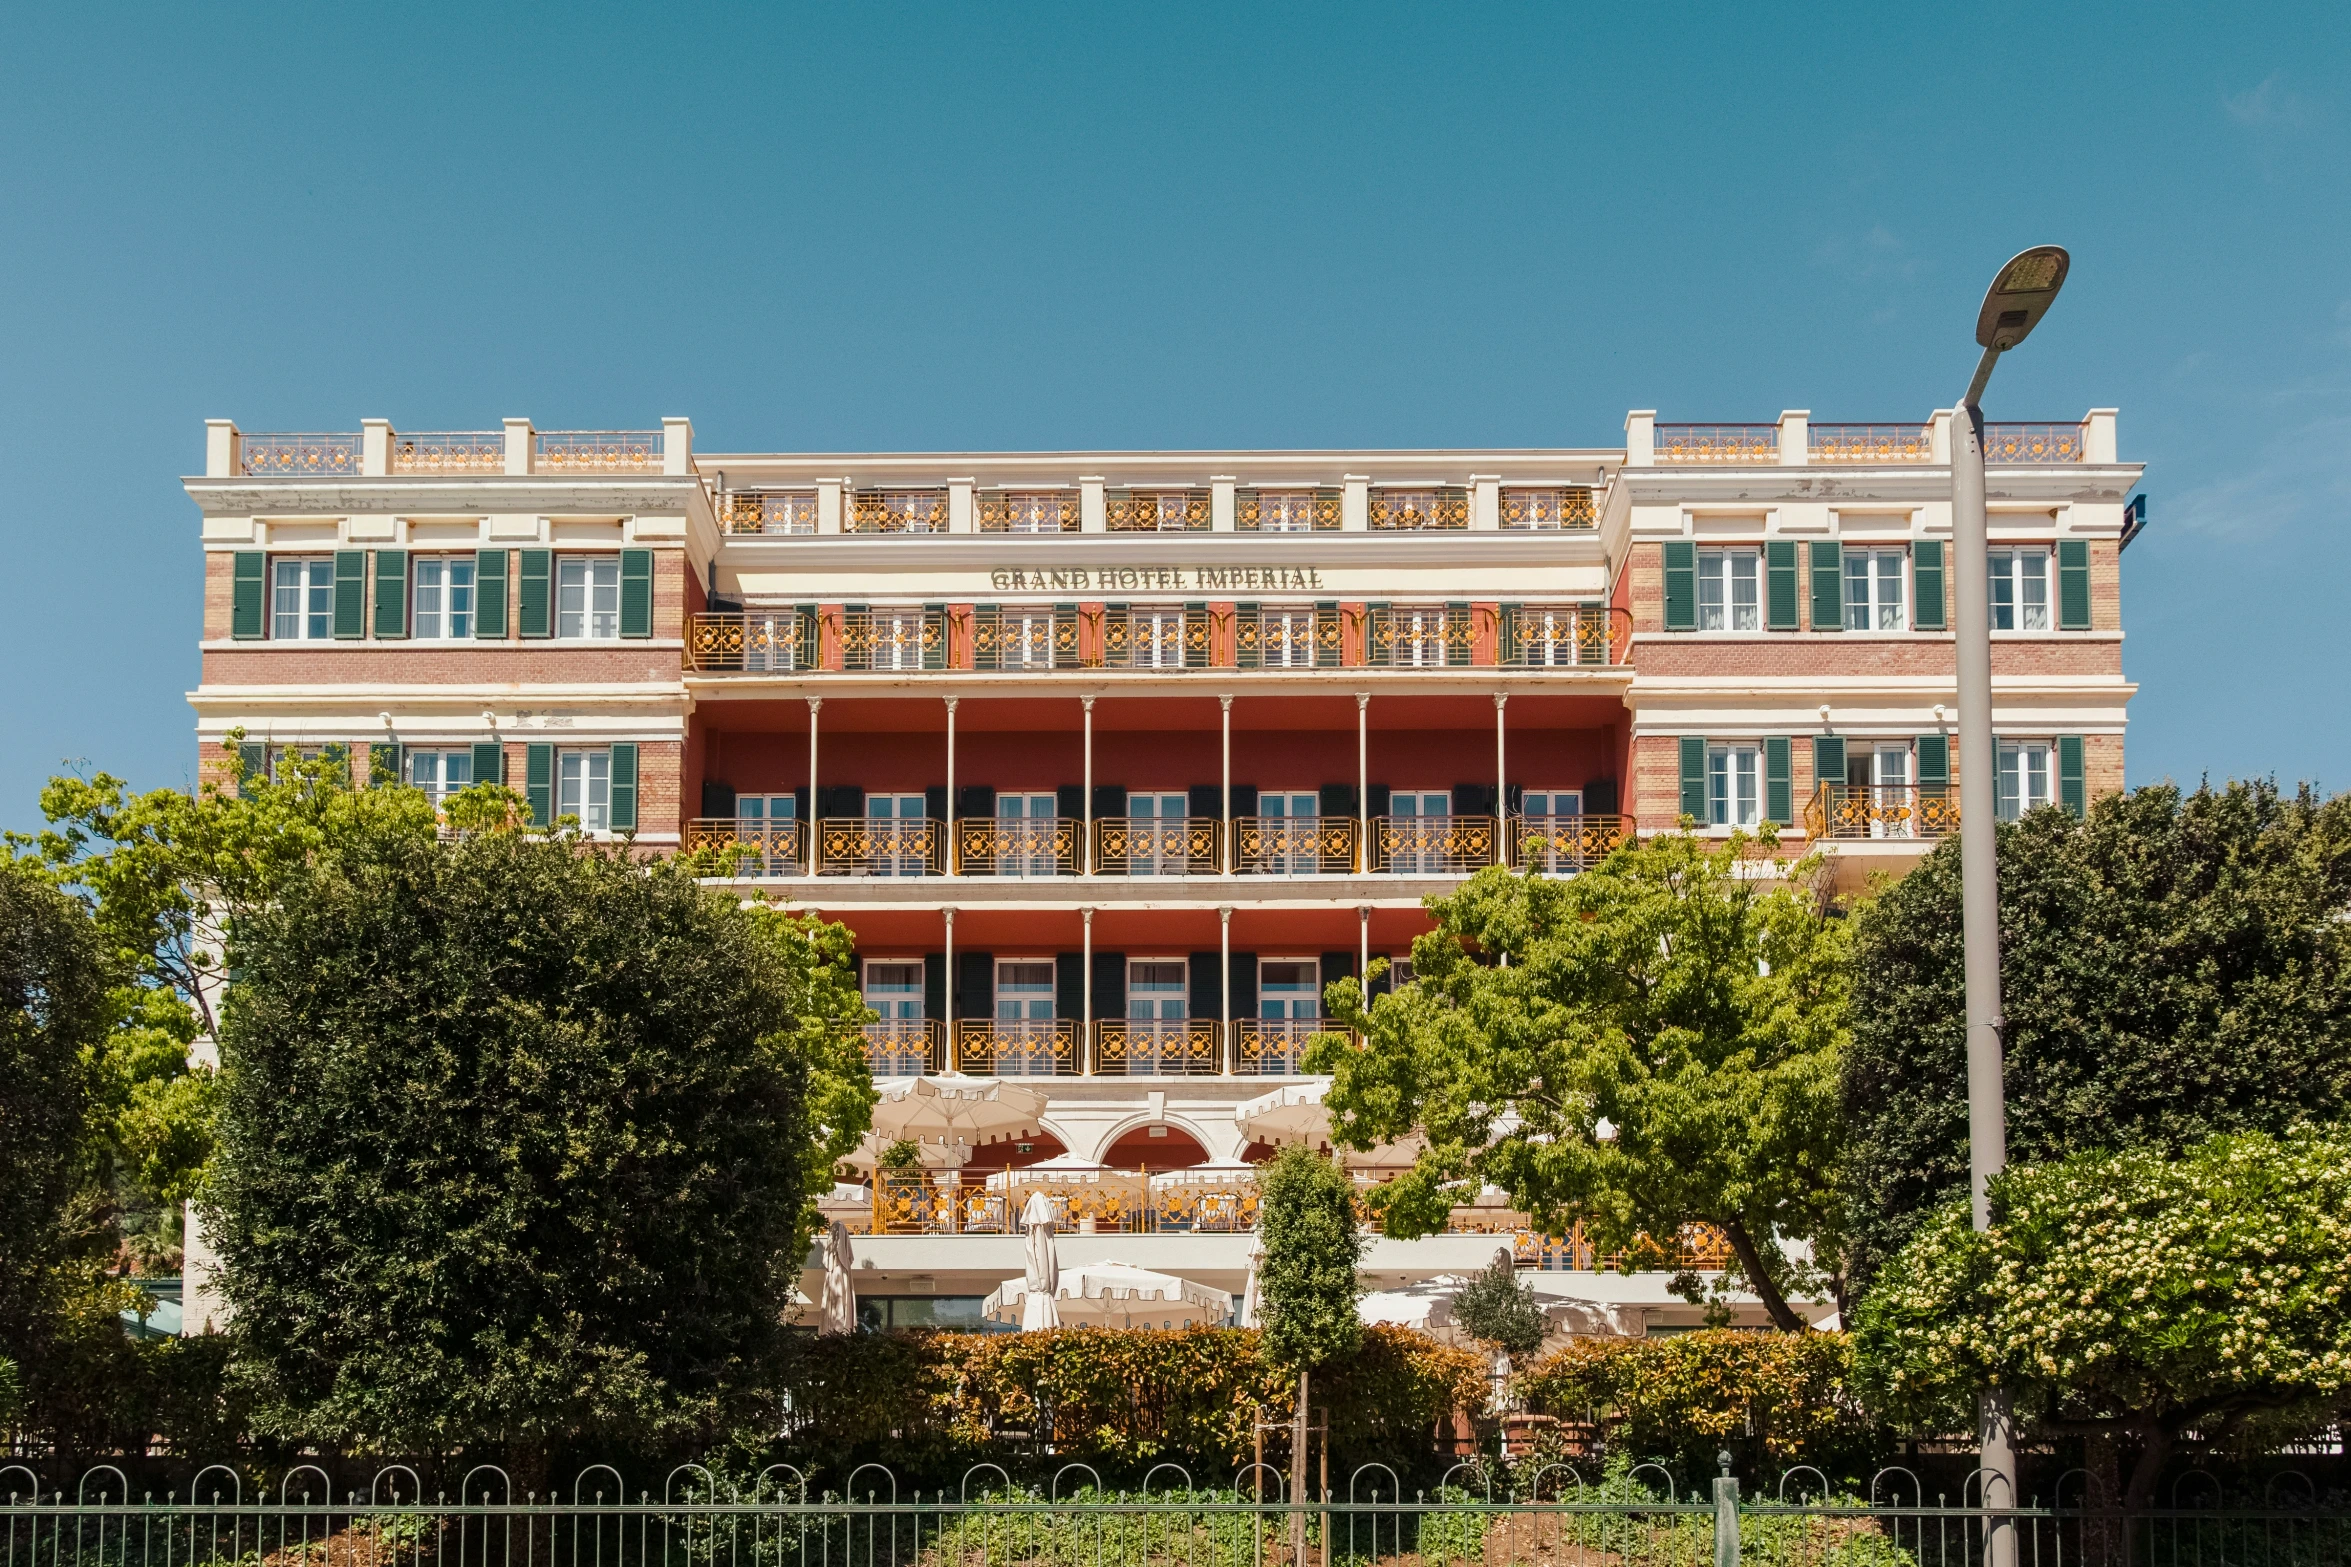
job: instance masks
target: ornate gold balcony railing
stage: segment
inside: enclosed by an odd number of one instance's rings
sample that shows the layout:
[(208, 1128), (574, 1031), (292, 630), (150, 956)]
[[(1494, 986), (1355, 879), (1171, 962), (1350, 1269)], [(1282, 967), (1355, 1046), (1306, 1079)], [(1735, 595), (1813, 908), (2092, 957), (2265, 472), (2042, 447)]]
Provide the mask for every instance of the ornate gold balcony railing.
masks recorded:
[(944, 489), (886, 490), (856, 492), (851, 496), (846, 531), (863, 534), (914, 534), (945, 533), (948, 523), (948, 499)]
[(1081, 496), (1078, 490), (1053, 490), (984, 492), (978, 499), (979, 529), (983, 532), (1045, 533), (1078, 532), (1081, 528)]
[(1235, 1022), (1234, 1073), (1242, 1076), (1304, 1075), (1306, 1054), (1315, 1041), (1324, 1037), (1346, 1038), (1346, 1031), (1321, 1019), (1243, 1019)]
[(1811, 424), (1807, 428), (1807, 457), (1813, 463), (1925, 463), (1933, 461), (1931, 424)]
[(1335, 531), (1341, 527), (1343, 504), (1342, 492), (1334, 488), (1279, 490), (1237, 489), (1235, 499), (1235, 528), (1240, 531), (1286, 532)]
[(1414, 668), (1467, 667), (1473, 662), (1476, 638), (1473, 617), (1467, 606), (1424, 606), (1375, 608), (1367, 614), (1367, 663), (1373, 667)]
[(1779, 462), (1779, 428), (1777, 424), (1679, 424), (1655, 425), (1653, 453), (1659, 464), (1702, 464), (1767, 465)]
[(948, 624), (944, 611), (907, 609), (844, 611), (835, 619), (835, 636), (844, 669), (858, 671), (912, 671), (945, 669), (948, 662)]
[(1372, 871), (1403, 875), (1436, 875), (1465, 874), (1493, 862), (1499, 837), (1496, 819), (1488, 816), (1445, 815), (1437, 816), (1382, 816), (1371, 818), (1374, 853)]
[(699, 613), (687, 617), (686, 658), (689, 669), (713, 673), (786, 673), (813, 670), (820, 664), (818, 644), (819, 624), (814, 609), (800, 608), (773, 612)]
[(870, 1073), (876, 1077), (916, 1076), (945, 1070), (944, 1040), (945, 1024), (933, 1019), (896, 1019), (870, 1022), (862, 1026), (863, 1050)]
[(502, 431), (417, 432), (395, 434), (390, 448), (389, 465), (392, 473), (502, 473), (504, 468), (505, 440)]
[(240, 472), (250, 476), (357, 476), (361, 467), (361, 434), (351, 433), (245, 434), (238, 438)]
[(1239, 668), (1286, 668), (1339, 667), (1344, 663), (1345, 642), (1343, 616), (1337, 608), (1301, 607), (1260, 607), (1253, 613), (1236, 611), (1232, 617), (1233, 658)]
[(817, 527), (817, 497), (813, 491), (743, 491), (728, 493), (721, 502), (720, 515), (724, 530), (731, 534), (815, 534)]
[(664, 433), (657, 431), (541, 431), (534, 435), (535, 469), (540, 472), (659, 472), (664, 464)]
[(1079, 615), (1074, 609), (1041, 607), (1033, 609), (981, 607), (973, 611), (970, 623), (973, 668), (981, 670), (1043, 670), (1078, 667), (1081, 663)]
[(1108, 532), (1208, 531), (1212, 514), (1210, 491), (1193, 489), (1152, 490), (1124, 489), (1105, 493), (1105, 519)]
[(734, 874), (741, 876), (772, 876), (797, 874), (804, 869), (805, 841), (804, 824), (797, 821), (764, 821), (730, 817), (701, 817), (688, 820), (682, 846), (689, 853), (705, 849), (719, 850), (734, 860)]
[(1079, 1069), (1075, 1023), (1067, 1020), (965, 1020), (955, 1023), (956, 1060), (965, 1074), (1013, 1077), (1073, 1076)]
[(925, 819), (847, 817), (821, 819), (818, 823), (818, 870), (820, 875), (909, 877), (940, 874), (945, 824)]
[(1435, 531), (1467, 529), (1471, 499), (1466, 489), (1447, 487), (1425, 489), (1373, 489), (1369, 495), (1368, 526), (1375, 531)]
[(1351, 873), (1355, 868), (1358, 823), (1354, 817), (1326, 816), (1286, 817), (1242, 816), (1232, 822), (1232, 867), (1239, 873), (1265, 875), (1315, 875)]
[(972, 876), (1047, 876), (1076, 874), (1081, 822), (1069, 818), (1017, 819), (962, 817), (955, 822), (957, 866), (961, 874)]
[(1524, 668), (1602, 667), (1624, 662), (1631, 644), (1632, 618), (1627, 610), (1595, 604), (1511, 604), (1503, 607), (1500, 623), (1501, 662), (1506, 666)]
[(1227, 1183), (1193, 1185), (1168, 1183), (1155, 1186), (1150, 1195), (1151, 1229), (1159, 1233), (1247, 1233), (1256, 1227), (1261, 1196), (1254, 1179)]
[(1845, 839), (1933, 839), (1959, 830), (1960, 804), (1955, 785), (1871, 785), (1825, 784), (1818, 787), (1802, 812), (1807, 835), (1816, 838)]
[(1587, 530), (1597, 528), (1597, 518), (1593, 491), (1585, 486), (1535, 489), (1505, 488), (1499, 494), (1499, 523), (1504, 529), (1566, 530)]
[(1160, 818), (1098, 817), (1094, 824), (1095, 869), (1100, 874), (1129, 876), (1214, 874), (1220, 870), (1221, 823), (1213, 817)]
[(1689, 1270), (1703, 1272), (1719, 1271), (1728, 1266), (1735, 1255), (1726, 1236), (1715, 1226), (1699, 1222), (1684, 1226), (1670, 1244), (1660, 1244), (1644, 1234), (1622, 1253), (1597, 1251), (1579, 1222), (1566, 1236), (1546, 1235), (1522, 1230), (1513, 1237), (1517, 1264), (1549, 1271), (1616, 1271), (1628, 1263), (1637, 1271)]
[(1207, 609), (1172, 606), (1104, 610), (1100, 623), (1101, 662), (1105, 667), (1164, 670), (1214, 667), (1215, 642), (1211, 617)]
[(1510, 818), (1512, 864), (1553, 875), (1574, 874), (1597, 864), (1615, 849), (1635, 839), (1636, 827), (1633, 817), (1622, 815), (1518, 815)]
[(1988, 464), (2072, 464), (2084, 462), (2086, 426), (2078, 423), (1988, 423), (1984, 430), (1984, 457)]
[(1114, 1019), (1095, 1022), (1094, 1071), (1099, 1074), (1137, 1076), (1213, 1076), (1222, 1072), (1220, 1025), (1215, 1019), (1149, 1020)]

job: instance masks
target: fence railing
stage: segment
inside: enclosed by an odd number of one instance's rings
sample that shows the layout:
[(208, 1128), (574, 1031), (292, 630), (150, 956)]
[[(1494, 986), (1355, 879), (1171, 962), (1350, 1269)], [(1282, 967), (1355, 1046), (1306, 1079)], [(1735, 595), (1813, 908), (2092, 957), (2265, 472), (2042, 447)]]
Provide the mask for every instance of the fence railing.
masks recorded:
[(1504, 489), (1499, 494), (1499, 525), (1505, 529), (1558, 530), (1588, 530), (1598, 526), (1593, 490), (1583, 487), (1546, 488)]
[(1071, 1020), (965, 1020), (954, 1023), (956, 1062), (966, 1074), (1014, 1077), (1043, 1077), (1076, 1075), (1081, 1067), (1077, 1050), (1077, 1024)]
[(1214, 817), (1120, 817), (1096, 818), (1094, 825), (1094, 868), (1097, 874), (1131, 876), (1212, 874), (1221, 870), (1222, 824)]
[(1195, 489), (1151, 490), (1108, 490), (1105, 499), (1105, 526), (1110, 532), (1208, 531), (1211, 523), (1211, 492)]
[(1957, 788), (1952, 785), (1863, 785), (1827, 784), (1819, 785), (1803, 812), (1805, 830), (1810, 837), (1837, 839), (1930, 839), (1945, 836), (1960, 829), (1960, 809)]
[(1233, 819), (1230, 840), (1231, 865), (1236, 873), (1256, 875), (1313, 875), (1344, 874), (1355, 870), (1358, 821), (1352, 816), (1243, 816)]
[(1612, 814), (1587, 815), (1520, 815), (1509, 818), (1511, 864), (1553, 875), (1573, 874), (1589, 868), (1635, 837), (1637, 824), (1632, 816)]
[(1164, 670), (1214, 667), (1217, 662), (1212, 616), (1206, 608), (1166, 606), (1106, 609), (1099, 618), (1099, 660), (1103, 667)]
[(914, 1076), (945, 1071), (944, 1024), (934, 1019), (888, 1019), (862, 1024), (863, 1051), (870, 1071), (875, 1077)]
[(1722, 464), (1737, 465), (1776, 464), (1779, 460), (1779, 427), (1776, 423), (1716, 424), (1675, 423), (1655, 425), (1653, 453), (1658, 464)]
[(1374, 489), (1369, 492), (1367, 522), (1373, 531), (1448, 531), (1468, 528), (1471, 495), (1465, 488), (1437, 487), (1426, 489)]
[(1246, 1076), (1303, 1075), (1305, 1054), (1315, 1041), (1323, 1037), (1348, 1038), (1347, 1031), (1322, 1019), (1241, 1019), (1234, 1023), (1233, 1074)]
[(986, 532), (1056, 533), (1081, 531), (1081, 494), (1075, 490), (985, 492), (978, 497), (979, 531)]
[(954, 823), (957, 869), (966, 876), (1053, 876), (1074, 874), (1078, 872), (1083, 822), (1070, 818), (1007, 819), (963, 816)]
[(940, 874), (947, 824), (924, 818), (826, 817), (817, 822), (817, 868), (820, 875), (908, 877)]
[(974, 669), (1016, 671), (1078, 668), (1082, 663), (1078, 611), (1064, 607), (1013, 609), (983, 607), (975, 609), (970, 620), (971, 661)]
[(1372, 871), (1401, 875), (1465, 874), (1494, 862), (1500, 837), (1498, 820), (1491, 816), (1446, 814), (1422, 816), (1380, 816), (1371, 818)]
[(358, 433), (325, 433), (245, 434), (237, 438), (240, 473), (249, 476), (357, 476), (361, 470), (362, 436)]
[(2086, 425), (2076, 422), (2056, 423), (1987, 423), (1984, 428), (1984, 460), (1991, 464), (2038, 464), (2079, 463), (2085, 460)]
[(850, 496), (844, 531), (862, 534), (927, 534), (948, 531), (948, 496), (944, 489), (857, 491)]
[(1239, 610), (1232, 615), (1232, 659), (1239, 668), (1283, 668), (1340, 667), (1345, 663), (1346, 643), (1343, 615), (1337, 608), (1300, 606), (1293, 608), (1259, 608), (1253, 611)]
[(1279, 490), (1237, 489), (1235, 493), (1235, 528), (1240, 531), (1281, 532), (1336, 531), (1341, 527), (1343, 512), (1343, 492), (1334, 488)]
[(1407, 668), (1468, 667), (1474, 663), (1477, 647), (1475, 617), (1467, 606), (1376, 607), (1368, 611), (1364, 662), (1370, 667)]
[(1933, 461), (1932, 424), (1916, 423), (1871, 424), (1836, 424), (1810, 423), (1807, 428), (1807, 459), (1815, 463), (1925, 463)]
[(1223, 1072), (1221, 1026), (1212, 1019), (1114, 1019), (1095, 1022), (1094, 1072), (1101, 1075), (1148, 1076), (1214, 1076)]
[(1501, 612), (1499, 663), (1512, 668), (1592, 667), (1623, 663), (1630, 650), (1633, 621), (1629, 610), (1596, 604), (1511, 604)]
[(844, 670), (871, 672), (936, 670), (946, 668), (949, 632), (944, 611), (908, 609), (845, 611), (834, 617), (830, 630)]
[(722, 528), (730, 534), (814, 534), (817, 530), (817, 495), (812, 491), (744, 491), (725, 494), (720, 509)]
[(682, 846), (688, 853), (713, 848), (732, 857), (737, 875), (776, 876), (797, 874), (805, 868), (806, 841), (803, 823), (794, 820), (770, 821), (732, 817), (697, 817), (687, 821)]
[(505, 435), (500, 431), (403, 432), (395, 433), (388, 453), (391, 473), (501, 473), (505, 462)]
[(698, 672), (771, 674), (813, 670), (819, 664), (819, 622), (813, 609), (789, 609), (773, 612), (733, 612), (699, 613), (687, 618), (686, 663)]
[(579, 472), (658, 472), (664, 464), (664, 435), (660, 430), (650, 431), (542, 431), (534, 434), (534, 468), (542, 473)]

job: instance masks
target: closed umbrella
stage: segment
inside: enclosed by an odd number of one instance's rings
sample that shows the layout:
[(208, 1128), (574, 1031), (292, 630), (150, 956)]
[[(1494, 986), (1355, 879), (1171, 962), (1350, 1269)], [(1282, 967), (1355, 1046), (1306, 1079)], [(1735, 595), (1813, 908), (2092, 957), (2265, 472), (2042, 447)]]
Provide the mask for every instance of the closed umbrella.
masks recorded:
[(1260, 1275), (1260, 1266), (1263, 1256), (1262, 1249), (1252, 1251), (1236, 1326), (1244, 1328), (1262, 1327), (1261, 1319), (1263, 1308)]
[(841, 1220), (835, 1219), (829, 1227), (819, 1326), (820, 1334), (853, 1334), (857, 1327), (855, 1293), (850, 1269), (853, 1259), (847, 1228)]
[(1056, 1296), (1061, 1278), (1054, 1235), (1056, 1214), (1050, 1197), (1043, 1191), (1032, 1192), (1020, 1217), (1025, 1236), (1025, 1292), (1021, 1324), (1022, 1331), (1042, 1331), (1062, 1326)]

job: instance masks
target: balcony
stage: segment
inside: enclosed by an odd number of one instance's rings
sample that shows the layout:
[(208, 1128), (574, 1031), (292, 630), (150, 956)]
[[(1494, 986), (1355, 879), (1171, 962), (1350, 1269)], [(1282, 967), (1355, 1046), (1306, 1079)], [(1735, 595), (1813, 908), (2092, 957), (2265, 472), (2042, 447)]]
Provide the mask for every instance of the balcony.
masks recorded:
[(1217, 668), (1212, 618), (1208, 610), (1169, 605), (1105, 610), (1100, 617), (1100, 663), (1106, 668), (1164, 670)]
[(1327, 1037), (1346, 1039), (1346, 1031), (1321, 1019), (1241, 1019), (1234, 1024), (1233, 1074), (1239, 1076), (1292, 1076), (1306, 1074), (1305, 1055), (1316, 1040)]
[(660, 473), (664, 465), (664, 435), (657, 431), (556, 431), (534, 433), (534, 470), (540, 474), (633, 472)]
[(926, 819), (848, 817), (819, 820), (817, 874), (830, 876), (915, 877), (939, 874), (946, 835), (944, 824)]
[(771, 674), (810, 670), (818, 663), (818, 625), (815, 611), (806, 609), (771, 612), (707, 613), (688, 617), (686, 655), (689, 666), (700, 671)]
[(363, 435), (356, 432), (316, 434), (245, 434), (237, 442), (240, 473), (249, 476), (291, 477), (356, 476), (361, 472)]
[(687, 822), (682, 846), (687, 853), (708, 849), (726, 854), (733, 861), (736, 876), (779, 876), (799, 874), (804, 867), (805, 843), (802, 823), (795, 821), (763, 822), (755, 819), (723, 818), (694, 818)]
[(983, 607), (972, 612), (970, 636), (972, 666), (978, 670), (1017, 671), (1081, 668), (1080, 618), (1075, 610), (1062, 608), (1006, 609)]
[(1444, 487), (1423, 489), (1372, 489), (1368, 502), (1368, 526), (1375, 531), (1446, 531), (1467, 529), (1471, 501), (1467, 489)]
[(817, 530), (817, 497), (813, 491), (744, 491), (725, 494), (719, 508), (722, 529), (729, 534), (778, 535), (814, 534)]
[(845, 610), (833, 619), (833, 637), (842, 670), (864, 672), (942, 670), (948, 667), (949, 628), (943, 611), (905, 609), (901, 610)]
[(1523, 869), (1551, 875), (1574, 874), (1586, 870), (1635, 837), (1635, 820), (1625, 815), (1532, 816), (1520, 815), (1509, 820), (1512, 863)]
[(1428, 816), (1381, 816), (1370, 819), (1373, 853), (1370, 869), (1379, 873), (1422, 876), (1467, 874), (1493, 863), (1500, 838), (1498, 821), (1493, 817), (1451, 814)]
[(505, 440), (503, 431), (400, 433), (393, 438), (389, 453), (389, 468), (393, 474), (481, 473), (495, 474), (504, 472)]
[(1239, 489), (1235, 496), (1235, 528), (1239, 531), (1277, 532), (1337, 531), (1341, 527), (1344, 497), (1338, 488), (1283, 490)]
[(1631, 642), (1631, 614), (1626, 610), (1591, 604), (1587, 605), (1506, 605), (1500, 623), (1500, 662), (1508, 668), (1602, 667), (1623, 661)]
[(981, 494), (977, 503), (980, 532), (1038, 533), (1075, 533), (1081, 529), (1081, 497), (1075, 490), (1044, 490), (1040, 491), (1004, 491)]
[(1217, 1076), (1222, 1072), (1221, 1029), (1217, 1021), (1204, 1019), (1120, 1020), (1103, 1020), (1095, 1023), (1094, 1073), (1101, 1075), (1144, 1076)]
[(1111, 490), (1105, 495), (1105, 525), (1109, 532), (1208, 532), (1211, 522), (1211, 496), (1207, 490), (1182, 489), (1178, 490)]
[(1845, 785), (1827, 784), (1819, 786), (1803, 812), (1805, 830), (1811, 838), (1837, 840), (1920, 840), (1940, 838), (1960, 829), (1960, 808), (1955, 785)]
[(2031, 465), (2052, 464), (2077, 464), (2085, 461), (2087, 425), (2080, 422), (2053, 423), (1987, 423), (1984, 428), (1984, 456), (1987, 464)]
[[(1933, 424), (1922, 423), (1870, 424), (1812, 424), (1807, 426), (1807, 460), (1813, 464), (1852, 463), (1881, 464), (1926, 463), (1933, 461)], [(1776, 452), (1766, 460), (1776, 461)]]
[(1221, 823), (1213, 817), (1160, 818), (1100, 817), (1094, 821), (1094, 872), (1115, 876), (1174, 876), (1215, 874), (1221, 870)]
[(976, 1076), (1045, 1077), (1077, 1075), (1080, 1063), (1077, 1058), (1077, 1023), (1067, 1020), (963, 1020), (954, 1024), (957, 1064), (964, 1073)]
[(1369, 611), (1365, 663), (1378, 668), (1431, 668), (1471, 666), (1477, 647), (1472, 613), (1466, 605), (1376, 608)]
[(1593, 490), (1581, 486), (1550, 489), (1506, 488), (1499, 495), (1499, 524), (1504, 529), (1537, 530), (1590, 530), (1598, 526)]
[(1301, 608), (1236, 610), (1232, 618), (1233, 658), (1239, 668), (1281, 668), (1342, 667), (1345, 662), (1346, 643), (1343, 616), (1337, 608)]
[(1235, 817), (1231, 830), (1232, 866), (1237, 873), (1252, 875), (1343, 875), (1356, 869), (1357, 818), (1338, 816)]
[(1655, 427), (1654, 459), (1660, 465), (1773, 465), (1779, 463), (1780, 429), (1778, 423), (1746, 424), (1660, 424)]
[(948, 499), (944, 489), (860, 491), (850, 495), (845, 531), (858, 534), (934, 534), (948, 531)]
[(958, 868), (966, 876), (1041, 877), (1074, 875), (1078, 870), (1079, 847), (1082, 840), (1082, 822), (1069, 818), (1009, 819), (960, 817), (953, 826)]
[(871, 1074), (876, 1077), (914, 1076), (945, 1071), (944, 1037), (945, 1025), (935, 1020), (901, 1019), (866, 1023), (862, 1029), (864, 1054)]

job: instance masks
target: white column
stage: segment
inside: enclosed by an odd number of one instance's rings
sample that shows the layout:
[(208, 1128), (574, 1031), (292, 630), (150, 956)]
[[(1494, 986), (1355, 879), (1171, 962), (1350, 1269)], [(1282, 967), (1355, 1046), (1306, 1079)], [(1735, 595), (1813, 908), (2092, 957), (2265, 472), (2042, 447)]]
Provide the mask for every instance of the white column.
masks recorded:
[(1506, 691), (1494, 694), (1497, 779), (1496, 815), (1496, 863), (1506, 865), (1510, 863), (1507, 803), (1505, 721)]
[(1076, 848), (1080, 873), (1090, 875), (1095, 871), (1093, 850), (1094, 832), (1093, 803), (1093, 712), (1096, 696), (1089, 694), (1081, 696), (1083, 735), (1082, 786), (1083, 836)]
[(946, 819), (943, 826), (946, 836), (944, 863), (946, 875), (959, 875), (959, 859), (955, 826), (956, 795), (956, 717), (960, 697), (945, 696), (946, 718)]
[(1499, 507), (1500, 475), (1471, 475), (1471, 513), (1468, 526), (1473, 530), (1494, 531), (1500, 528)]
[(809, 711), (809, 751), (808, 784), (809, 814), (807, 825), (807, 875), (812, 878), (818, 874), (821, 825), (818, 784), (818, 754), (819, 714), (823, 698), (816, 696), (806, 698)]
[(2087, 412), (2083, 440), (2083, 461), (2088, 464), (2112, 465), (2118, 461), (2116, 424), (2118, 410), (2111, 408), (2094, 408)]
[(845, 479), (828, 479), (817, 480), (817, 531), (821, 534), (838, 534), (844, 532), (843, 520)]
[(945, 1016), (943, 1020), (945, 1071), (960, 1072), (960, 1060), (954, 1012), (955, 971), (954, 954), (954, 906), (945, 906), (942, 911), (944, 920)]
[(529, 418), (505, 418), (503, 422), (504, 439), (503, 470), (506, 475), (527, 475), (532, 472), (534, 460), (534, 431)]
[(1654, 433), (1656, 418), (1655, 410), (1633, 410), (1628, 412), (1625, 423), (1626, 447), (1625, 467), (1646, 468), (1654, 465)]
[(662, 418), (663, 446), (663, 473), (667, 476), (684, 476), (694, 473), (693, 457), (692, 426), (689, 418), (672, 416)]
[(1081, 909), (1082, 923), (1081, 977), (1082, 983), (1081, 1027), (1076, 1046), (1084, 1075), (1093, 1075), (1094, 1061), (1092, 1049), (1092, 936), (1094, 909), (1089, 906)]
[(1232, 1016), (1230, 922), (1233, 912), (1232, 906), (1221, 906), (1218, 910), (1220, 917), (1220, 994), (1222, 1001), (1222, 1024), (1224, 1036), (1224, 1076), (1232, 1076), (1237, 1058), (1238, 1045)]
[(363, 418), (361, 422), (361, 455), (360, 472), (363, 477), (375, 477), (388, 475), (390, 471), (390, 454), (393, 432), (389, 420)]
[(972, 533), (979, 530), (974, 506), (974, 491), (976, 480), (970, 477), (952, 478), (947, 480), (948, 502), (947, 530), (952, 533)]
[(235, 476), (239, 468), (239, 431), (232, 420), (206, 420), (206, 476), (215, 478)]
[(1372, 868), (1369, 837), (1367, 723), (1369, 693), (1358, 693), (1356, 698), (1358, 706), (1358, 794), (1359, 816), (1358, 870), (1367, 872)]
[(1778, 422), (1778, 459), (1780, 466), (1808, 465), (1809, 440), (1808, 436), (1809, 410), (1788, 410), (1781, 413)]
[(1365, 531), (1369, 528), (1368, 517), (1369, 513), (1368, 498), (1369, 477), (1365, 475), (1344, 475), (1342, 491), (1341, 531)]
[(1102, 476), (1079, 476), (1081, 510), (1080, 531), (1087, 533), (1101, 533), (1107, 531), (1105, 481)]
[(1358, 906), (1359, 922), (1359, 957), (1358, 980), (1364, 999), (1368, 1002), (1368, 931), (1371, 909), (1369, 905)]
[(1235, 532), (1237, 479), (1233, 476), (1212, 476), (1210, 481), (1211, 493), (1211, 532)]
[(1221, 791), (1222, 831), (1225, 841), (1223, 874), (1234, 875), (1237, 852), (1231, 807), (1231, 711), (1233, 700), (1232, 694), (1219, 694), (1221, 716)]

